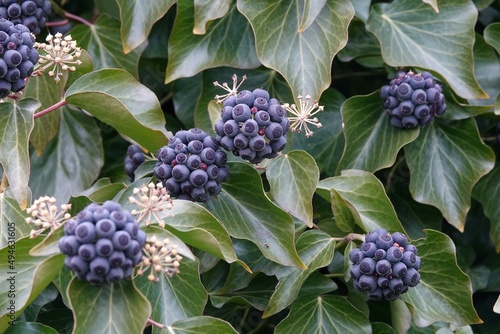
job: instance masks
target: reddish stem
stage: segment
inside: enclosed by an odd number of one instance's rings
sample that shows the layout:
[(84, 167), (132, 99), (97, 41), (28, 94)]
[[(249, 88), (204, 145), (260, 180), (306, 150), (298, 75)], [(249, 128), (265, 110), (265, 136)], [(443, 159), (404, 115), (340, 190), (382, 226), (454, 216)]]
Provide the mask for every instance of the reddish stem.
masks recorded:
[(164, 328), (166, 326), (162, 324), (155, 321), (150, 318), (148, 320), (148, 323), (152, 325), (153, 326), (160, 328)]
[(60, 21), (46, 22), (46, 24), (44, 24), (48, 27), (54, 27), (63, 26), (69, 23), (69, 20), (67, 19), (65, 19)]
[(92, 24), (92, 23), (84, 19), (83, 18), (73, 14), (66, 12), (63, 14), (69, 19), (77, 21), (86, 25), (90, 27), (94, 26)]
[(67, 104), (68, 103), (64, 100), (61, 101), (39, 112), (34, 114), (34, 119), (35, 119), (42, 116)]

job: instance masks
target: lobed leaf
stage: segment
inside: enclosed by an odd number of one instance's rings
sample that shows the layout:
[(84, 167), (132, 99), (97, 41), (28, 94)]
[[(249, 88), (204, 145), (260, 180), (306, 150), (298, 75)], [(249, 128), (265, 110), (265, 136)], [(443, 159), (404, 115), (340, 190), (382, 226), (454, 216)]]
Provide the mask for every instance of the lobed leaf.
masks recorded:
[(494, 155), (490, 148), (484, 145), (480, 139), (474, 119), (466, 119), (449, 124), (442, 122), (436, 121), (422, 129), (418, 138), (405, 147), (405, 156), (411, 173), (410, 190), (414, 199), (418, 202), (432, 205), (438, 208), (448, 222), (459, 230), (463, 231), (466, 215), (470, 207), (470, 200), (472, 188), (479, 179), (493, 168), (494, 162)]
[(158, 100), (155, 94), (125, 71), (118, 69), (104, 69), (89, 73), (81, 77), (66, 91), (65, 100), (69, 103), (84, 109), (99, 119), (153, 152), (167, 143), (167, 132), (165, 128), (165, 119)]
[(293, 216), (299, 219), (309, 227), (313, 227), (313, 215), (312, 198), (319, 180), (319, 170), (314, 159), (306, 152), (297, 150), (279, 156), (271, 160), (266, 170), (266, 176), (269, 182), (272, 197), (280, 207)]
[(256, 53), (264, 66), (274, 69), (285, 77), (290, 86), (294, 96), (310, 94), (314, 100), (318, 100), (322, 93), (330, 84), (331, 79), (330, 75), (332, 61), (337, 52), (347, 44), (347, 28), (354, 15), (354, 10), (350, 1), (343, 0), (331, 2), (317, 1), (312, 2), (307, 1), (304, 9), (298, 2), (265, 0), (241, 0), (237, 2), (239, 12), (243, 13), (251, 24), (255, 35)]
[(28, 216), (28, 215), (25, 211), (20, 209), (19, 205), (15, 199), (9, 196), (3, 191), (0, 195), (0, 249), (5, 247), (19, 239), (29, 235), (31, 229), (25, 220)]
[(208, 316), (199, 316), (188, 319), (178, 321), (171, 325), (168, 329), (168, 334), (206, 334), (207, 332), (214, 333), (233, 334), (231, 333), (237, 334), (236, 330), (227, 322), (221, 319)]
[(209, 24), (214, 20), (224, 17), (228, 12), (230, 8), (232, 0), (194, 0), (194, 22), (193, 33), (197, 35), (202, 35), (206, 33), (206, 29)]

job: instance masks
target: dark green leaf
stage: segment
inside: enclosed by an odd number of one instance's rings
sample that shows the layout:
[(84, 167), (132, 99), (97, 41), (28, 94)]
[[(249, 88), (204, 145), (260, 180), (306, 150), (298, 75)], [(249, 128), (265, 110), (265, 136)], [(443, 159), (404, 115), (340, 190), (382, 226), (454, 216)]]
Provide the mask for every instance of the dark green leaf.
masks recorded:
[(397, 128), (391, 125), (388, 115), (383, 109), (381, 105), (380, 93), (377, 91), (369, 95), (353, 97), (345, 101), (342, 107), (342, 115), (344, 123), (344, 132), (346, 140), (344, 152), (340, 163), (337, 168), (337, 172), (347, 169), (362, 169), (370, 172), (374, 172), (380, 169), (392, 166), (396, 160), (397, 154), (404, 145), (412, 141), (417, 137), (419, 133), (418, 129), (403, 129)]
[(78, 25), (70, 31), (74, 41), (77, 40), (78, 46), (88, 51), (92, 58), (94, 65), (94, 69), (115, 68), (123, 69), (131, 73), (134, 77), (138, 78), (138, 64), (140, 56), (147, 44), (142, 44), (126, 54), (123, 50), (120, 28), (120, 21), (114, 19), (106, 15), (100, 15), (95, 22), (91, 26), (83, 25)]
[(294, 266), (301, 268), (305, 267), (297, 254), (294, 243), (294, 226), (291, 217), (280, 209), (269, 200), (264, 193), (260, 176), (254, 168), (244, 163), (228, 163), (231, 172), (229, 180), (222, 184), (222, 190), (216, 199), (207, 201), (206, 206), (222, 223), (232, 237), (249, 240), (258, 246), (264, 256), (271, 260), (283, 265)]
[(73, 333), (77, 334), (98, 333), (141, 333), (145, 326), (148, 318), (151, 314), (151, 306), (147, 299), (141, 294), (130, 280), (124, 280), (117, 283), (104, 285), (100, 287), (92, 286), (88, 282), (79, 280), (75, 278), (71, 282), (67, 291), (74, 315), (75, 319), (75, 323)]
[(304, 12), (298, 2), (265, 0), (240, 0), (237, 7), (249, 20), (255, 33), (257, 54), (261, 62), (267, 67), (272, 68), (283, 75), (289, 84), (294, 96), (310, 94), (314, 100), (318, 100), (322, 92), (327, 89), (331, 82), (330, 72), (332, 60), (339, 50), (343, 48), (347, 41), (347, 28), (354, 15), (354, 10), (350, 1), (342, 0), (331, 2), (327, 1), (318, 13), (323, 2), (307, 2)]
[(313, 227), (313, 215), (312, 198), (319, 180), (319, 170), (313, 158), (306, 151), (292, 151), (287, 154), (283, 154), (272, 160), (267, 167), (266, 176), (270, 184), (272, 197), (281, 208), (303, 222), (309, 227)]
[(25, 309), (20, 318), (24, 321), (36, 321), (39, 313), (42, 308), (49, 303), (53, 302), (57, 298), (58, 294), (58, 290), (56, 289), (54, 285), (49, 285), (29, 306)]
[(193, 31), (194, 11), (194, 2), (186, 1), (177, 2), (177, 13), (173, 29), (169, 39), (169, 60), (167, 68), (166, 84), (179, 78), (192, 76), (205, 69), (222, 66), (228, 66), (240, 68), (257, 68), (260, 64), (255, 53), (254, 38), (250, 26), (243, 16), (238, 11), (233, 4), (228, 14), (221, 19), (214, 21), (204, 35), (195, 35)]
[(417, 325), (421, 327), (427, 326), (436, 321), (440, 320), (460, 326), (481, 322), (472, 303), (472, 289), (470, 279), (461, 271), (456, 262), (455, 247), (451, 239), (446, 235), (440, 232), (432, 230), (426, 230), (427, 238), (417, 240), (413, 243), (418, 249), (418, 254), (423, 264), (419, 271), (421, 275), (421, 281), (416, 287), (410, 288), (408, 292), (400, 297), (406, 302), (410, 304), (410, 310)]
[(25, 209), (29, 203), (31, 193), (28, 187), (28, 183), (30, 176), (29, 141), (29, 137), (33, 127), (33, 113), (40, 107), (40, 103), (34, 99), (28, 98), (14, 104), (6, 101), (0, 104), (0, 141), (2, 145), (0, 147), (0, 162), (7, 177), (12, 194), (19, 204), (21, 209)]
[(289, 267), (285, 267), (277, 273), (279, 282), (273, 294), (270, 299), (269, 304), (263, 315), (264, 318), (275, 314), (282, 310), (292, 303), (297, 298), (300, 288), (311, 274), (316, 270), (329, 264), (333, 257), (335, 249), (335, 243), (329, 235), (324, 232), (316, 230), (311, 230), (303, 233), (297, 240), (297, 250), (302, 261), (307, 267), (307, 269), (302, 269)]
[(490, 45), (495, 48), (496, 52), (500, 54), (500, 23), (496, 22), (491, 24), (486, 27), (483, 34), (484, 36), (484, 40)]
[(474, 120), (468, 119), (449, 124), (442, 122), (434, 122), (422, 129), (418, 138), (405, 147), (405, 154), (411, 174), (410, 185), (410, 190), (414, 199), (421, 203), (433, 205), (439, 209), (448, 222), (463, 232), (466, 215), (470, 207), (470, 200), (472, 188), (479, 179), (493, 168), (494, 162), (494, 156), (489, 148), (482, 143)]
[(461, 97), (470, 99), (479, 98), (487, 98), (487, 94), (480, 87), (474, 77), (473, 67), (472, 50), (475, 38), (474, 33), (474, 27), (477, 17), (477, 11), (474, 5), (469, 0), (441, 0), (439, 6), (439, 13), (435, 12), (431, 7), (420, 1), (408, 1), (398, 0), (388, 4), (377, 4), (372, 7), (367, 23), (367, 29), (376, 35), (381, 44), (383, 58), (388, 65), (395, 67), (419, 67), (435, 71), (441, 75), (452, 89)]
[[(354, 60), (358, 61), (358, 62), (370, 67), (381, 67), (384, 65), (381, 53), (380, 46), (376, 37), (365, 29), (365, 23), (359, 20), (353, 20), (349, 26), (349, 39), (345, 48), (338, 52), (338, 56), (341, 61), (346, 62)], [(368, 17), (368, 10), (366, 12), (365, 22)]]
[(147, 6), (141, 0), (117, 0), (120, 11), (121, 25), (121, 37), (123, 44), (123, 51), (126, 55), (142, 44), (146, 41), (154, 23), (164, 16), (166, 14), (170, 7), (174, 5), (176, 1), (172, 0), (164, 0), (151, 2)]
[(315, 334), (326, 333), (330, 334), (359, 333), (372, 333), (370, 322), (366, 316), (343, 297), (339, 296), (313, 296), (297, 300), (292, 306), (289, 315), (276, 327), (275, 334), (286, 334), (290, 333), (299, 334)]
[(53, 196), (61, 203), (67, 203), (71, 195), (79, 192), (89, 187), (97, 178), (103, 163), (103, 155), (102, 142), (100, 130), (97, 126), (95, 120), (87, 116), (80, 111), (76, 111), (65, 106), (59, 111), (55, 111), (60, 113), (60, 127), (57, 137), (50, 142), (40, 157), (34, 152), (31, 157), (32, 165), (32, 175), (29, 183), (35, 198), (46, 195)]
[(232, 333), (237, 334), (236, 330), (227, 322), (220, 319), (207, 316), (199, 316), (188, 319), (182, 320), (176, 322), (171, 325), (166, 333), (171, 334), (202, 334), (211, 333), (230, 334)]
[(0, 249), (23, 237), (28, 236), (31, 230), (30, 226), (26, 223), (25, 219), (28, 217), (27, 213), (19, 208), (19, 205), (16, 200), (5, 193), (0, 193)]
[(172, 101), (173, 101), (175, 113), (179, 120), (184, 124), (186, 128), (191, 128), (195, 126), (194, 121), (194, 115), (199, 97), (203, 88), (202, 81), (202, 76), (206, 73), (201, 73), (189, 78), (180, 78), (174, 81), (172, 88), (174, 93)]
[(59, 247), (59, 241), (64, 234), (64, 228), (59, 228), (53, 231), (52, 231), (47, 235), (42, 234), (40, 237), (45, 236), (45, 238), (31, 249), (28, 253), (32, 256), (49, 256), (54, 255), (61, 254), (61, 251)]
[(228, 12), (230, 8), (232, 0), (194, 0), (194, 22), (193, 33), (197, 35), (202, 35), (206, 33), (206, 27), (214, 20), (224, 17)]
[(59, 334), (56, 330), (50, 327), (40, 323), (34, 322), (17, 322), (14, 326), (10, 326), (4, 334)]
[(396, 334), (395, 330), (389, 325), (385, 323), (379, 322), (372, 322), (372, 333), (375, 334)]
[(153, 92), (136, 80), (127, 72), (117, 69), (104, 69), (87, 74), (78, 79), (66, 92), (65, 99), (68, 103), (75, 105), (85, 110), (107, 124), (112, 126), (119, 132), (131, 138), (141, 145), (153, 152), (167, 143), (167, 133), (165, 127), (165, 119), (158, 100)]

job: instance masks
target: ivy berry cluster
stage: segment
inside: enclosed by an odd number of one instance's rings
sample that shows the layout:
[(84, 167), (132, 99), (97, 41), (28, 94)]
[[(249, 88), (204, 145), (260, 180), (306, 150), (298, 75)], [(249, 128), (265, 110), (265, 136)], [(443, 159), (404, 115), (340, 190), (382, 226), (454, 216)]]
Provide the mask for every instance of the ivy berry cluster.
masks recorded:
[(389, 116), (392, 125), (399, 128), (414, 128), (418, 126), (422, 127), (428, 124), (437, 116), (441, 116), (446, 110), (446, 103), (444, 94), (442, 92), (442, 87), (429, 72), (424, 72), (416, 74), (411, 71), (405, 72), (400, 70), (394, 79), (390, 81), (389, 85), (385, 85), (381, 88), (380, 95), (383, 102), (383, 106)]
[(277, 99), (271, 98), (269, 92), (261, 88), (257, 88), (252, 91), (247, 90), (243, 90), (234, 95), (228, 97), (223, 103), (223, 107), (221, 111), (221, 117), (215, 124), (216, 139), (220, 145), (226, 150), (231, 152), (235, 155), (254, 164), (260, 163), (266, 158), (271, 159), (277, 156), (279, 152), (285, 148), (287, 142), (286, 135), (290, 128), (290, 122), (286, 114), (286, 110)]
[(134, 267), (142, 261), (142, 250), (146, 241), (146, 233), (139, 229), (139, 225), (130, 212), (121, 208), (120, 204), (113, 201), (107, 201), (100, 205), (93, 203), (88, 205), (73, 219), (67, 221), (64, 225), (64, 235), (59, 241), (59, 247), (62, 253), (66, 254), (65, 265), (76, 274), (77, 278), (87, 281), (94, 285), (101, 285), (106, 282), (112, 283), (131, 277)]
[(418, 255), (417, 248), (409, 243), (406, 236), (400, 232), (396, 232), (391, 235), (385, 229), (378, 229), (367, 234), (364, 241), (359, 248), (352, 249), (349, 254), (349, 258), (352, 263), (350, 274), (353, 279), (354, 288), (360, 291), (366, 292), (370, 300), (377, 300), (384, 299), (389, 301), (397, 299), (401, 294), (406, 293), (409, 287), (414, 287), (420, 282), (420, 275), (419, 270), (421, 265), (421, 261)]
[(51, 2), (48, 0), (0, 0), (0, 17), (10, 21), (14, 24), (21, 24), (27, 27), (30, 31), (36, 35), (38, 35), (45, 26), (47, 18), (52, 12)]
[(129, 182), (133, 182), (135, 178), (134, 172), (137, 170), (138, 166), (142, 164), (145, 160), (144, 154), (142, 150), (138, 145), (133, 144), (128, 147), (126, 156), (125, 161), (125, 165), (124, 169), (126, 174), (129, 178)]

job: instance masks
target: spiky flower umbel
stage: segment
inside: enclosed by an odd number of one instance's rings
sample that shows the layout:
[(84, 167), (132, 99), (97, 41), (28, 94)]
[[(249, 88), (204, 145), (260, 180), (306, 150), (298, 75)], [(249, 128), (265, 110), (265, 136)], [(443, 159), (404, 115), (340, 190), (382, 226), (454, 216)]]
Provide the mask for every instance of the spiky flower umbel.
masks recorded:
[(32, 216), (25, 219), (28, 224), (35, 224), (36, 229), (31, 230), (30, 237), (34, 238), (49, 229), (52, 231), (58, 228), (67, 220), (71, 218), (71, 216), (67, 211), (71, 209), (71, 204), (61, 204), (60, 209), (55, 205), (56, 201), (55, 197), (44, 196), (34, 201), (32, 206), (25, 211)]
[(321, 128), (322, 126), (317, 117), (311, 118), (317, 113), (324, 110), (324, 106), (320, 106), (317, 101), (312, 101), (310, 95), (306, 95), (305, 98), (300, 95), (296, 98), (300, 101), (298, 106), (294, 104), (290, 105), (287, 103), (283, 105), (286, 111), (290, 112), (293, 116), (288, 117), (291, 123), (290, 127), (292, 131), (299, 133), (304, 129), (306, 137), (309, 137), (313, 135), (313, 131), (309, 130), (308, 123), (317, 127), (317, 128)]
[(39, 62), (40, 66), (36, 69), (40, 75), (48, 68), (52, 67), (48, 73), (57, 83), (61, 80), (60, 77), (64, 71), (75, 71), (76, 69), (75, 65), (81, 65), (82, 62), (78, 59), (81, 55), (81, 48), (77, 46), (77, 42), (72, 39), (71, 35), (64, 36), (60, 33), (56, 33), (54, 36), (50, 34), (46, 37), (46, 43), (35, 43), (34, 47), (43, 52), (39, 52), (40, 54)]
[(213, 82), (214, 86), (215, 86), (219, 87), (227, 91), (229, 93), (222, 95), (216, 95), (215, 98), (217, 102), (217, 103), (221, 103), (231, 96), (236, 96), (238, 92), (238, 90), (242, 83), (247, 79), (246, 75), (243, 75), (241, 81), (238, 85), (238, 78), (236, 74), (233, 74), (232, 79), (233, 83), (233, 87), (231, 89), (225, 81), (222, 85), (217, 81)]
[(130, 203), (135, 204), (141, 209), (137, 210), (131, 210), (131, 215), (138, 216), (137, 220), (139, 223), (146, 217), (145, 224), (150, 225), (151, 223), (158, 222), (159, 226), (163, 228), (165, 224), (159, 214), (161, 212), (172, 210), (173, 202), (165, 187), (159, 181), (156, 185), (152, 182), (147, 185), (143, 185), (139, 188), (134, 188), (133, 191), (134, 196), (130, 196), (129, 199)]
[(179, 267), (182, 257), (177, 252), (177, 245), (171, 244), (169, 239), (158, 240), (157, 236), (153, 236), (150, 241), (147, 242), (143, 248), (143, 255), (142, 262), (138, 265), (141, 265), (137, 272), (138, 275), (144, 275), (149, 269), (150, 273), (147, 277), (151, 282), (158, 282), (159, 280), (158, 274), (163, 273), (170, 277), (174, 276), (175, 274), (179, 273)]

